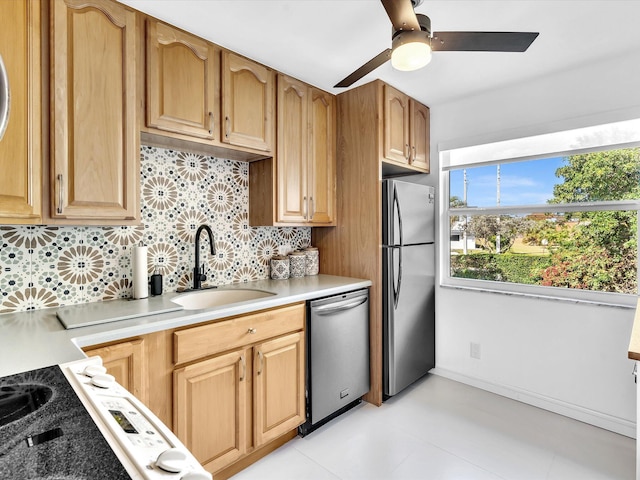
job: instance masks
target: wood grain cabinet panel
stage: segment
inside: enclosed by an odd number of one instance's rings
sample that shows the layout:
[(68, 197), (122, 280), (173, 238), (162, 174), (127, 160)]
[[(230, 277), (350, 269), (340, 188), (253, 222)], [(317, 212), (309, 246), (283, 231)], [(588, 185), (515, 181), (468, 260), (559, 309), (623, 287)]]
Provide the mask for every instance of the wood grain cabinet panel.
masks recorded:
[(401, 163), (409, 163), (409, 153), (410, 149), (409, 142), (409, 97), (396, 89), (388, 85), (384, 85), (384, 148), (383, 155), (385, 159)]
[(237, 460), (246, 453), (248, 445), (246, 424), (248, 420), (247, 397), (248, 371), (246, 362), (248, 351), (241, 349), (173, 371), (174, 373), (174, 432), (206, 469), (213, 472), (221, 469)]
[(275, 76), (273, 71), (261, 65), (227, 51), (222, 52), (222, 91), (221, 95), (222, 111), (222, 141), (227, 144), (268, 152), (272, 151), (273, 146), (274, 118)]
[(383, 161), (412, 166), (419, 172), (429, 173), (429, 158), (430, 123), (429, 108), (423, 105), (401, 92), (386, 84), (383, 87), (384, 116), (383, 133)]
[(139, 135), (136, 102), (136, 13), (120, 4), (109, 0), (58, 0), (51, 3), (51, 59), (52, 67), (51, 90), (51, 125), (53, 129), (51, 140), (51, 215), (53, 219), (112, 221), (139, 219), (138, 183), (139, 169)]
[(336, 128), (335, 97), (328, 93), (311, 87), (310, 96), (310, 121), (308, 175), (309, 195), (311, 199), (309, 217), (310, 223), (316, 225), (336, 225), (336, 219), (336, 137)]
[(429, 108), (412, 99), (410, 101), (410, 140), (411, 150), (410, 165), (417, 168), (421, 169), (426, 173), (430, 173), (430, 112)]
[(133, 339), (110, 345), (102, 346), (94, 348), (91, 347), (84, 350), (88, 356), (100, 356), (104, 365), (107, 369), (107, 372), (115, 377), (116, 381), (144, 403), (147, 404), (149, 398), (148, 393), (148, 373), (144, 339)]
[(256, 446), (264, 444), (294, 429), (305, 421), (304, 342), (304, 336), (302, 332), (297, 332), (283, 337), (265, 342), (254, 347), (254, 434)]
[(0, 196), (0, 224), (32, 224), (41, 222), (41, 166), (42, 162), (41, 139), (41, 38), (40, 34), (41, 16), (39, 2), (30, 1), (0, 0), (0, 53), (7, 72), (11, 102), (8, 125), (0, 144)]
[(336, 202), (336, 174), (335, 159), (336, 133), (335, 96), (280, 73), (277, 77), (277, 149), (275, 158), (251, 163), (249, 179), (249, 220), (251, 225), (316, 226), (336, 226), (335, 206)]
[(277, 102), (277, 116), (278, 120), (277, 137), (277, 160), (276, 164), (278, 189), (277, 190), (277, 221), (285, 223), (303, 223), (308, 221), (309, 210), (308, 175), (308, 144), (307, 140), (309, 127), (308, 109), (309, 103), (309, 90), (305, 83), (283, 75), (278, 75)]
[(211, 44), (197, 37), (155, 20), (149, 18), (146, 23), (146, 46), (147, 58), (146, 81), (147, 105), (146, 116), (147, 126), (163, 130), (210, 140), (217, 140), (219, 130), (217, 104), (217, 77), (219, 73), (218, 50)]

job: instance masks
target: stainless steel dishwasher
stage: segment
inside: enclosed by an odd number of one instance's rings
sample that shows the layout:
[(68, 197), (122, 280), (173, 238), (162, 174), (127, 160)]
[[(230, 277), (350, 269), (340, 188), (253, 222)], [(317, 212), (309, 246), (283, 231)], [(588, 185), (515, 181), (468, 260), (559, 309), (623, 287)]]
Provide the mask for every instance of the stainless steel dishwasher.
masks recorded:
[(356, 291), (307, 302), (307, 329), (306, 414), (307, 422), (299, 427), (299, 433), (304, 436), (340, 414), (361, 402), (361, 397), (370, 390), (369, 357), (369, 289)]

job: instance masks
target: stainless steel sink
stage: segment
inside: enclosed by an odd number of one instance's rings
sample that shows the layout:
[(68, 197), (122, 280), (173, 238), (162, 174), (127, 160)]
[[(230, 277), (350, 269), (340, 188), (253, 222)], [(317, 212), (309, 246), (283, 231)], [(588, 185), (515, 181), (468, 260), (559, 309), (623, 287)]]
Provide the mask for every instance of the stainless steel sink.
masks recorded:
[(196, 291), (183, 294), (172, 299), (171, 301), (181, 306), (187, 310), (194, 310), (203, 309), (263, 298), (275, 295), (275, 293), (261, 290), (251, 289), (212, 289), (210, 290)]

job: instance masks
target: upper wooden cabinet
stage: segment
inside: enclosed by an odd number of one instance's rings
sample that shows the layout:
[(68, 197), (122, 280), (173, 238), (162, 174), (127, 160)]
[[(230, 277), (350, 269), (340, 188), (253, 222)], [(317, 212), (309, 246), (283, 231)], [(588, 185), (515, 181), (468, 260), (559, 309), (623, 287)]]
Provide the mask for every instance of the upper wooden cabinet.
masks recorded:
[(63, 223), (77, 222), (105, 224), (139, 219), (139, 129), (136, 104), (136, 72), (137, 64), (136, 41), (136, 13), (120, 4), (109, 0), (58, 0), (51, 3), (51, 96), (50, 213), (52, 220), (63, 219)]
[(310, 109), (309, 156), (308, 166), (309, 170), (308, 190), (311, 198), (309, 216), (309, 221), (315, 225), (336, 225), (336, 128), (335, 97), (328, 93), (315, 88), (310, 88)]
[(221, 96), (222, 112), (221, 116), (222, 124), (222, 141), (228, 144), (267, 152), (271, 152), (273, 148), (274, 117), (275, 75), (273, 71), (268, 68), (225, 50), (222, 54), (222, 91)]
[(409, 165), (417, 170), (427, 173), (429, 172), (429, 135), (430, 121), (428, 108), (396, 89), (386, 84), (383, 87), (383, 161), (399, 164)]
[(219, 108), (218, 103), (219, 53), (213, 44), (153, 19), (148, 19), (146, 23), (146, 123), (148, 127), (174, 132), (209, 140), (218, 140), (220, 127), (218, 120), (219, 116)]
[(383, 155), (384, 159), (401, 163), (408, 164), (410, 151), (409, 138), (409, 97), (401, 92), (387, 85), (383, 87), (384, 95), (384, 145)]
[(3, 173), (0, 177), (0, 224), (32, 224), (41, 222), (41, 166), (42, 162), (41, 139), (41, 51), (40, 34), (41, 16), (39, 3), (30, 1), (0, 0), (0, 53), (6, 70), (11, 101), (8, 124), (3, 137), (0, 141), (0, 169)]
[(277, 222), (290, 223), (304, 223), (308, 221), (310, 204), (308, 189), (308, 170), (309, 90), (306, 84), (297, 80), (278, 74), (277, 83), (277, 151), (276, 160), (277, 182)]
[(293, 78), (280, 74), (277, 78), (277, 147), (275, 159), (251, 163), (250, 168), (250, 196), (249, 216), (251, 225), (287, 225), (328, 226), (335, 225), (336, 183), (335, 152), (335, 97)]

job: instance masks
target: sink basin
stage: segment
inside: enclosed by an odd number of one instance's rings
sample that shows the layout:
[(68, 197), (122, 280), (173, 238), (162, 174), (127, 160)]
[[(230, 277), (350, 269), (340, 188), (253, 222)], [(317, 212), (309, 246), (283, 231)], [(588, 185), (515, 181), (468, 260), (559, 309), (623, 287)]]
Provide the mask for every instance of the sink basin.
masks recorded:
[(188, 310), (192, 310), (203, 309), (257, 299), (268, 297), (276, 294), (267, 291), (252, 289), (219, 289), (214, 290), (208, 290), (192, 292), (184, 294), (170, 300)]

